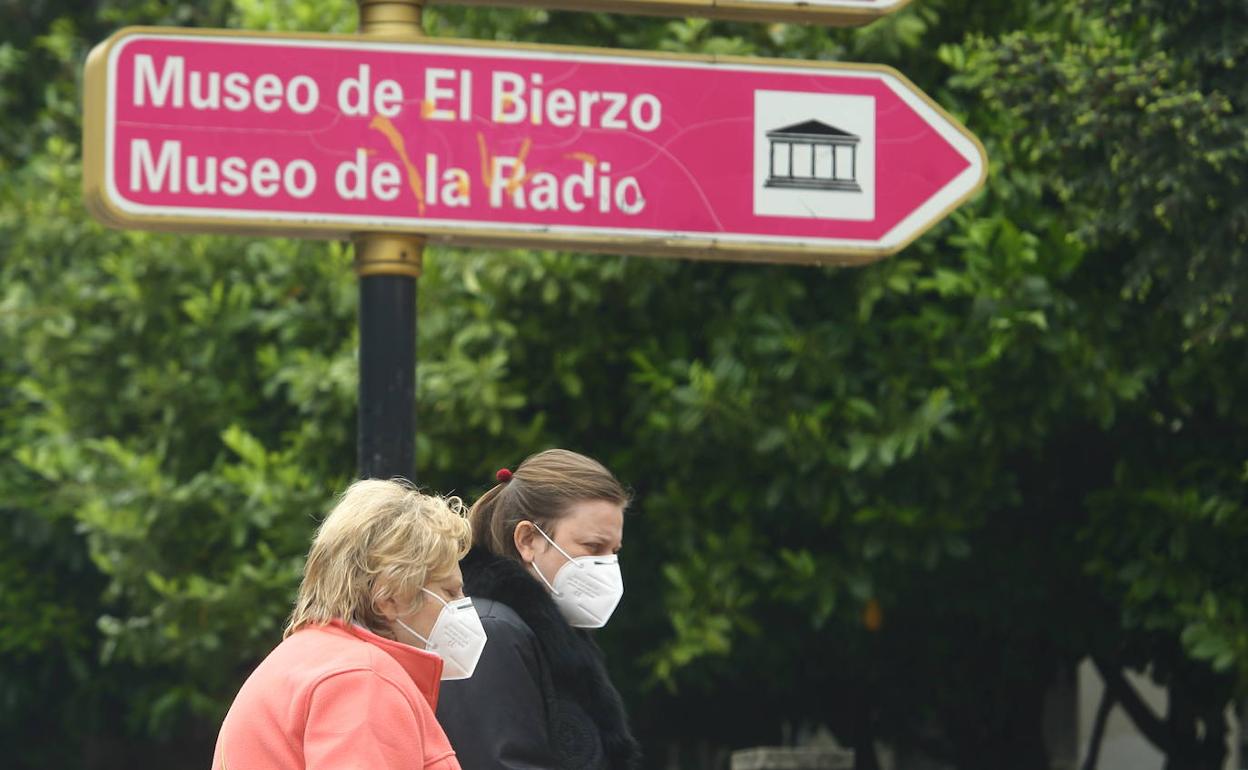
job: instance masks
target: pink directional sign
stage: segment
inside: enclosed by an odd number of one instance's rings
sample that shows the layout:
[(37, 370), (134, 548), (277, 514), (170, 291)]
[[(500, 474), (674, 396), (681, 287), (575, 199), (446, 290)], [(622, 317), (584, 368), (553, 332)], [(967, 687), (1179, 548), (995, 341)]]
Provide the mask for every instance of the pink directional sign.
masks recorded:
[(134, 29), (121, 32), (95, 50), (88, 65), (86, 194), (93, 213), (114, 226), (340, 237), (359, 232), (404, 232), (455, 243), (508, 244), (787, 262), (866, 262), (895, 252), (971, 195), (983, 181), (986, 160), (976, 139), (893, 70), (881, 67), (623, 54), (589, 49), (499, 46), (420, 39), (409, 43), (322, 36), (269, 36)]

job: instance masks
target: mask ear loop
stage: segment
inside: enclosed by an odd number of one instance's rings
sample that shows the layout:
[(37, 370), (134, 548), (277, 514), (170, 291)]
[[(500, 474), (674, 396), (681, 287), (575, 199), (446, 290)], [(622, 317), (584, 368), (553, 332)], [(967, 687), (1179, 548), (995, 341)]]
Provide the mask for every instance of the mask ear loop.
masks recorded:
[(406, 630), (425, 644), (425, 649), (430, 651), (430, 641), (428, 639), (417, 632), (396, 616), (395, 621)]
[(548, 535), (534, 522), (530, 522), (544, 538), (570, 562), (576, 564), (577, 562)]
[[(529, 521), (529, 523), (566, 559), (571, 563), (580, 567), (579, 563), (573, 559), (552, 539), (535, 522)], [(550, 581), (544, 576), (533, 561), (529, 565), (554, 596), (561, 596), (562, 594), (554, 588)]]
[[(430, 650), (430, 640), (417, 632), (396, 616), (394, 620), (406, 630), (417, 638), (424, 642), (426, 650)], [(444, 600), (435, 593), (422, 586), (422, 591), (437, 599), (446, 608), (450, 607), (449, 603)]]

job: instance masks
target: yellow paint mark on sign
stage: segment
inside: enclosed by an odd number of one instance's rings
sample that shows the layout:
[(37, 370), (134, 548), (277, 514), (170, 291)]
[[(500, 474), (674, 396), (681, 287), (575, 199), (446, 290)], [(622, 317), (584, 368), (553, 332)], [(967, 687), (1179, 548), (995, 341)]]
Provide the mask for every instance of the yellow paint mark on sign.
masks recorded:
[[(517, 156), (516, 164), (516, 168), (524, 170), (525, 166), (525, 162), (532, 145), (532, 139), (526, 137), (523, 141), (521, 148)], [(508, 183), (507, 191), (509, 194), (513, 193), (523, 185), (532, 176), (534, 172), (529, 172), (521, 176), (514, 176)]]
[(595, 168), (599, 162), (596, 156), (590, 153), (581, 151), (575, 151), (565, 154), (564, 157), (569, 159), (578, 160)]
[(418, 203), (418, 213), (423, 216), (425, 212), (424, 184), (421, 175), (409, 158), (403, 138), (388, 117), (377, 115), (371, 119), (369, 127), (383, 134), (396, 152), (406, 169), (410, 188)]

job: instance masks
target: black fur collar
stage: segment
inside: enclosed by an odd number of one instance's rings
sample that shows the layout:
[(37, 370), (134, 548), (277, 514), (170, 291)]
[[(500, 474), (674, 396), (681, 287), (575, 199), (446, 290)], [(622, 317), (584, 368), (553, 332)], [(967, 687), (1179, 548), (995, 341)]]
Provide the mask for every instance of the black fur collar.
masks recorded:
[(613, 770), (622, 770), (639, 766), (641, 748), (630, 732), (622, 700), (608, 677), (601, 651), (588, 632), (569, 626), (544, 586), (517, 561), (495, 555), (482, 548), (473, 548), (461, 563), (466, 595), (499, 601), (517, 613), (533, 631), (550, 665), (555, 688), (575, 700), (589, 715), (599, 729), (605, 753)]

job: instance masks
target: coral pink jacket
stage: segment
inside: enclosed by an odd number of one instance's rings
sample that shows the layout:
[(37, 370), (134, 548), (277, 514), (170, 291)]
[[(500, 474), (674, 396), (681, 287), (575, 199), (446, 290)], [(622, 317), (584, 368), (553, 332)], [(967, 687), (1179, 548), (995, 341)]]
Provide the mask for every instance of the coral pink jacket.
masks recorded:
[(300, 629), (277, 646), (244, 683), (222, 723), (213, 760), (213, 770), (460, 770), (458, 761), (434, 714), (443, 664), (441, 657), (376, 635), (360, 627), (336, 621), (329, 625)]

